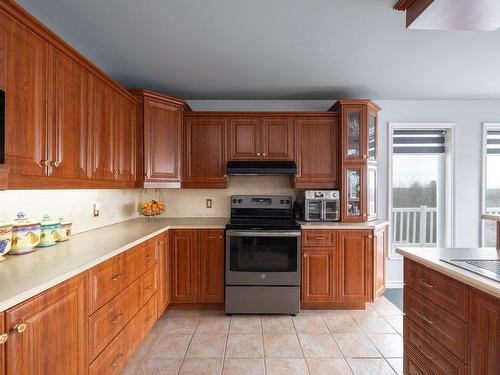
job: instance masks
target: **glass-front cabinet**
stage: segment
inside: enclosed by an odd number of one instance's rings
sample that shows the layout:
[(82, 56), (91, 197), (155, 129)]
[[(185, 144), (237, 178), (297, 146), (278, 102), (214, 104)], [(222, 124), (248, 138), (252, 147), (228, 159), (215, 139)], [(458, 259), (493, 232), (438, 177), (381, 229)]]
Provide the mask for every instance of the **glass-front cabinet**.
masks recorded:
[(378, 113), (381, 108), (371, 100), (360, 100), (349, 99), (345, 100), (338, 100), (329, 110), (339, 112), (341, 119), (341, 152), (342, 176), (341, 203), (342, 221), (367, 221), (377, 219), (377, 182)]

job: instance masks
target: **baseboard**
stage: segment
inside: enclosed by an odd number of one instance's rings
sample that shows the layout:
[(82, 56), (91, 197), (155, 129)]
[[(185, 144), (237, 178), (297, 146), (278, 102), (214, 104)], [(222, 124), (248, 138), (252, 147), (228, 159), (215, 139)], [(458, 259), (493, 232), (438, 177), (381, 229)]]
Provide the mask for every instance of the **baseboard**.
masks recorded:
[(404, 283), (403, 282), (403, 281), (394, 280), (392, 281), (386, 281), (385, 283), (386, 289), (398, 289), (403, 288)]

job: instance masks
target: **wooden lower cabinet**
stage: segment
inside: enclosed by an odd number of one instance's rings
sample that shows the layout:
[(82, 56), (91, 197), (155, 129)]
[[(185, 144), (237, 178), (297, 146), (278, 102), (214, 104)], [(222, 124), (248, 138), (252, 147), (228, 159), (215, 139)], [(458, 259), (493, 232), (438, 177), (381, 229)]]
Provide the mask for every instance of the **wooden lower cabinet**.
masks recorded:
[(6, 329), (5, 328), (4, 314), (2, 311), (0, 314), (0, 375), (4, 375), (5, 373), (5, 349), (8, 338), (8, 334)]
[(335, 247), (303, 247), (302, 252), (302, 294), (301, 298), (303, 302), (335, 302), (337, 298), (336, 293), (336, 284), (335, 276), (337, 251)]
[(372, 231), (366, 230), (346, 230), (339, 232), (339, 240), (338, 244), (339, 250), (339, 270), (338, 274), (339, 280), (339, 297), (340, 301), (349, 302), (367, 302), (373, 300), (373, 245), (372, 240), (373, 236)]
[(224, 278), (224, 230), (215, 229), (205, 230), (185, 229), (187, 230), (173, 230), (171, 234), (171, 256), (172, 278), (172, 302), (180, 303), (207, 302), (223, 302)]
[(470, 313), (470, 366), (471, 374), (500, 374), (500, 300), (472, 288), (469, 301)]
[(9, 331), (7, 350), (7, 360), (6, 374), (10, 375), (47, 374), (87, 374), (87, 337), (88, 333), (87, 278), (87, 273), (83, 273), (27, 301), (8, 310), (5, 314), (6, 327)]
[(385, 290), (385, 259), (388, 243), (387, 230), (386, 227), (379, 229), (374, 232), (373, 251), (373, 261), (374, 265), (373, 270), (374, 296), (375, 298), (381, 295)]
[(170, 235), (167, 231), (164, 235), (160, 235), (157, 240), (159, 265), (158, 305), (158, 317), (165, 311), (169, 304), (171, 300), (171, 267), (170, 244)]

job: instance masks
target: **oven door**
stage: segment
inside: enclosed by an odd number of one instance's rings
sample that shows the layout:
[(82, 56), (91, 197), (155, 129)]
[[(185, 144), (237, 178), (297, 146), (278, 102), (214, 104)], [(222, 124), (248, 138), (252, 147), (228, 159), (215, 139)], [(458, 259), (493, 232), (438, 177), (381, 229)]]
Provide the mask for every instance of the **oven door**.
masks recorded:
[(226, 233), (226, 285), (248, 285), (299, 286), (301, 277), (300, 268), (301, 261), (300, 254), (301, 235), (300, 231), (261, 231), (229, 230)]

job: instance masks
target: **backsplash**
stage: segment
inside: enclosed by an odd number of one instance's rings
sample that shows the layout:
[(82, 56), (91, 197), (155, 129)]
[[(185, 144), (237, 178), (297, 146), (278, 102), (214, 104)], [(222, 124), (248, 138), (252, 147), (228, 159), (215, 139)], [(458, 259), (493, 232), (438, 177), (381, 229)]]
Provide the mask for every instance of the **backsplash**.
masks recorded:
[[(111, 189), (107, 190), (16, 190), (0, 191), (0, 220), (13, 220), (19, 211), (23, 211), (32, 219), (39, 220), (46, 213), (55, 218), (63, 217), (73, 222), (73, 234), (124, 221), (138, 216), (135, 209), (138, 194), (138, 190), (118, 190)], [(101, 205), (101, 212), (99, 217), (93, 217), (93, 204), (98, 201)]]
[[(129, 190), (109, 189), (107, 190), (16, 190), (0, 191), (0, 220), (13, 220), (19, 211), (25, 212), (30, 218), (38, 220), (46, 213), (55, 218), (63, 217), (73, 222), (73, 233), (78, 233), (138, 217), (136, 207), (140, 190)], [(163, 217), (228, 217), (230, 213), (230, 195), (261, 194), (288, 195), (295, 196), (295, 190), (291, 188), (290, 177), (280, 176), (232, 176), (228, 189), (166, 189), (162, 191), (166, 205), (166, 211)], [(93, 217), (93, 205), (97, 202), (101, 203), (101, 212), (99, 217)], [(206, 209), (206, 199), (212, 199), (214, 206), (210, 209)]]
[[(230, 176), (229, 189), (167, 189), (163, 190), (164, 199), (166, 204), (166, 208), (165, 217), (229, 217), (230, 213), (230, 195), (264, 195), (268, 194), (279, 195), (287, 195), (296, 196), (295, 190), (291, 187), (290, 178), (285, 176)], [(213, 206), (211, 209), (206, 208), (206, 199), (213, 199)]]

